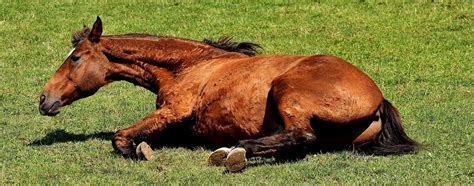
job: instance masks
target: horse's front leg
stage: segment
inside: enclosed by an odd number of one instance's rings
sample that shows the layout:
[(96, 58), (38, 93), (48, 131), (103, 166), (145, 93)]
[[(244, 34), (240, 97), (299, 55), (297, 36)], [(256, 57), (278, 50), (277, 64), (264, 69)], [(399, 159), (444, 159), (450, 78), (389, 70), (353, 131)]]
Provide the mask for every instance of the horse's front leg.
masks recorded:
[(158, 109), (160, 110), (155, 111), (149, 115), (128, 128), (117, 131), (114, 136), (112, 141), (112, 145), (114, 149), (125, 157), (132, 158), (137, 158), (136, 150), (136, 146), (141, 142), (156, 136), (160, 132), (171, 125), (176, 124), (185, 119), (191, 115), (191, 111), (184, 111), (178, 112), (172, 109), (164, 108)]

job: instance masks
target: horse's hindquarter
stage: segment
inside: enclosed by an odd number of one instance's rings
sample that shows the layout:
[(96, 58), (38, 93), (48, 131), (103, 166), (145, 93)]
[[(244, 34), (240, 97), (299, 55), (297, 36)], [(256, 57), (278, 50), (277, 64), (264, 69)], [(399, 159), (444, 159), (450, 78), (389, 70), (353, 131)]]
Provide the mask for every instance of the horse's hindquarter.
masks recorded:
[[(305, 59), (296, 66), (283, 75), (276, 79), (273, 86), (275, 94), (283, 96), (291, 97), (295, 98), (294, 103), (298, 103), (310, 114), (306, 117), (313, 117), (336, 124), (345, 124), (355, 120), (359, 120), (373, 115), (380, 105), (383, 99), (381, 92), (371, 78), (352, 65), (339, 58), (333, 56), (319, 55), (317, 56), (311, 56)], [(292, 105), (286, 105), (289, 107), (295, 107)]]
[(307, 57), (296, 66), (284, 74), (275, 79), (272, 86), (272, 90), (273, 96), (278, 105), (281, 115), (285, 121), (285, 128), (297, 127), (314, 133), (320, 143), (329, 144), (347, 145), (353, 143), (358, 143), (372, 139), (381, 129), (381, 125), (380, 120), (374, 122), (376, 112), (383, 100), (382, 94), (374, 82), (364, 73), (352, 65), (339, 58), (331, 56), (318, 55)]

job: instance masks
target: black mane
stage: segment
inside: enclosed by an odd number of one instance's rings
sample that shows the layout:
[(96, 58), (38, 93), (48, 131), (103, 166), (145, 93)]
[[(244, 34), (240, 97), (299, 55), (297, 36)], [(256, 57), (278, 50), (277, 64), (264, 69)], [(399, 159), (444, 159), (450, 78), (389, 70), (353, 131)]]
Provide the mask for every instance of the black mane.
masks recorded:
[(214, 41), (210, 39), (204, 39), (203, 42), (214, 47), (222, 49), (231, 52), (237, 52), (245, 54), (249, 56), (254, 56), (259, 53), (258, 52), (257, 50), (262, 48), (261, 46), (255, 43), (249, 42), (236, 42), (232, 41), (232, 37), (222, 37), (215, 41)]
[[(258, 50), (263, 48), (259, 45), (251, 42), (236, 42), (232, 41), (232, 37), (228, 37), (224, 36), (225, 37), (221, 37), (216, 41), (211, 40), (206, 38), (202, 42), (211, 46), (231, 52), (235, 52), (242, 53), (249, 56), (254, 56), (259, 53)], [(71, 41), (74, 47), (81, 41), (87, 37), (90, 33), (90, 29), (85, 25), (81, 31), (73, 32), (72, 36)], [(167, 37), (153, 35), (149, 34), (141, 34), (131, 33), (133, 34), (113, 35), (108, 36), (121, 37), (150, 37), (165, 38)], [(182, 40), (187, 40), (192, 41), (194, 40), (184, 39)], [(183, 39), (179, 38), (177, 39)]]

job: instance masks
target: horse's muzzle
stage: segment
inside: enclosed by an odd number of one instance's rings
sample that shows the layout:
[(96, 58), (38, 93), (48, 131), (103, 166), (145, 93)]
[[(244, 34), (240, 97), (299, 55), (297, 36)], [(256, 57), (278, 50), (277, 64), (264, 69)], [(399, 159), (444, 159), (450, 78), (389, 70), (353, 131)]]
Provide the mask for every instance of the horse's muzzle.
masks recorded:
[(52, 97), (48, 97), (47, 95), (43, 93), (39, 98), (39, 110), (40, 114), (50, 116), (54, 116), (58, 114), (61, 106), (59, 98)]

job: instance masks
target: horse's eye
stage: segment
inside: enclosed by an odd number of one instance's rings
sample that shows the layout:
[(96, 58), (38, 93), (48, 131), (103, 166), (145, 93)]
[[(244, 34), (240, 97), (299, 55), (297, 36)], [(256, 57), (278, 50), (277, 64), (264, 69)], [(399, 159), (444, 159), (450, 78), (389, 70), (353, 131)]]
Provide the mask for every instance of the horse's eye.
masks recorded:
[(73, 62), (75, 62), (79, 60), (80, 58), (80, 57), (75, 55), (71, 55), (70, 57)]

